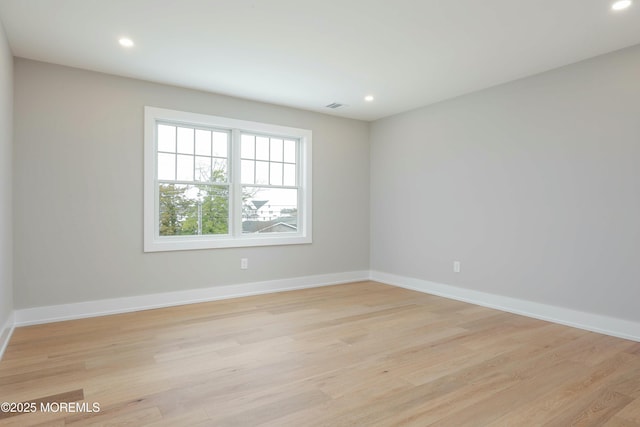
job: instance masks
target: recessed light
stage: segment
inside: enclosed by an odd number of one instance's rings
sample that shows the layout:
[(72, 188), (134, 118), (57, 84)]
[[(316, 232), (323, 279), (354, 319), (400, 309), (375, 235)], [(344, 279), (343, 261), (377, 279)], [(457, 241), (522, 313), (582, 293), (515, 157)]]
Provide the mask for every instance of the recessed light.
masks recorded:
[(631, 0), (620, 0), (615, 2), (611, 5), (612, 10), (616, 11), (623, 10), (631, 6), (632, 2)]
[(134, 42), (131, 39), (127, 38), (120, 38), (119, 40), (119, 44), (124, 47), (132, 47), (134, 46)]
[(370, 95), (366, 95), (368, 96), (365, 96), (364, 100), (367, 102), (372, 102), (374, 100), (374, 96)]

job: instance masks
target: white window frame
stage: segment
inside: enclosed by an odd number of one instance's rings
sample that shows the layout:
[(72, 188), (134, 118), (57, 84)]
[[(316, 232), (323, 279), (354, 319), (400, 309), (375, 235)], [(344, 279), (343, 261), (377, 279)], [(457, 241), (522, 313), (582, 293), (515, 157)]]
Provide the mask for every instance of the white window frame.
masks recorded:
[[(312, 243), (312, 132), (309, 130), (181, 111), (145, 106), (144, 143), (144, 252), (150, 252), (241, 247), (304, 244)], [(157, 122), (201, 126), (230, 131), (231, 141), (228, 156), (229, 190), (229, 235), (159, 236), (159, 203), (157, 169)], [(298, 158), (297, 177), (299, 189), (298, 194), (298, 224), (296, 233), (242, 233), (242, 186), (240, 174), (240, 138), (241, 132), (255, 133), (270, 136), (298, 139)]]

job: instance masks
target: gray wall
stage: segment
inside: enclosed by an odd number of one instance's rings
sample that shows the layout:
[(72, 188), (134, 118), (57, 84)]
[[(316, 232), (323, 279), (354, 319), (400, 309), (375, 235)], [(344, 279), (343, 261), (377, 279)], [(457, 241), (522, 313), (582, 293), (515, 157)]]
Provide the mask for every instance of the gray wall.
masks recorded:
[[(374, 122), (371, 128), (371, 269), (516, 298), (639, 321), (640, 277), (640, 45), (628, 49), (442, 103)], [(462, 272), (454, 275), (451, 262), (461, 260)]]
[[(17, 214), (15, 220), (15, 305), (21, 308), (284, 278), (369, 269), (369, 158), (368, 123), (212, 94), (20, 59), (15, 60), (15, 201)], [(150, 253), (143, 253), (143, 109), (147, 105), (310, 129), (313, 131), (313, 245)], [(250, 270), (239, 269), (240, 257), (249, 257)]]
[[(634, 47), (543, 74), (375, 122), (370, 124), (282, 107), (19, 59), (15, 60), (14, 273), (16, 308), (21, 308), (326, 273), (371, 269), (507, 296), (639, 321), (640, 233), (640, 47)], [(312, 129), (314, 133), (314, 245), (152, 253), (142, 253), (142, 106), (149, 105)], [(11, 243), (10, 214), (11, 102), (2, 112), (2, 205), (2, 317), (11, 309)], [(3, 102), (11, 97), (11, 78), (1, 85)], [(250, 258), (250, 270), (239, 270), (239, 257)], [(462, 261), (461, 274), (452, 273), (452, 260)], [(11, 68), (9, 53), (2, 56), (2, 66)]]
[(1, 22), (0, 25), (0, 346), (2, 342), (2, 329), (13, 309), (13, 279), (12, 275), (13, 251), (12, 226), (12, 177), (13, 165), (12, 161), (13, 153), (13, 61), (11, 52), (8, 45)]

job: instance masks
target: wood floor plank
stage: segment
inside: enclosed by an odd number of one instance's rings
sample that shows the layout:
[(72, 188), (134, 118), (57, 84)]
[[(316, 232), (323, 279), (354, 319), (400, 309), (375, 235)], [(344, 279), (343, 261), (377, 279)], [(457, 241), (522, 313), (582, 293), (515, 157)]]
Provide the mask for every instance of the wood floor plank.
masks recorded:
[(0, 364), (0, 401), (26, 402), (55, 397), (88, 404), (99, 403), (101, 412), (12, 414), (0, 416), (0, 426), (125, 425), (148, 426), (416, 426), (533, 426), (596, 425), (640, 427), (640, 343), (615, 338), (372, 282), (347, 284), (79, 320), (17, 328)]
[(395, 412), (382, 420), (385, 424), (393, 426), (401, 426), (422, 427), (428, 425), (436, 424), (441, 419), (452, 416), (455, 413), (479, 402), (514, 385), (521, 380), (499, 373), (494, 373), (487, 376), (480, 381), (473, 381), (466, 385), (448, 394), (437, 397), (421, 404), (419, 408), (411, 408), (407, 411)]
[(543, 425), (546, 420), (554, 418), (558, 419), (564, 416), (576, 405), (584, 405), (584, 399), (595, 399), (602, 391), (604, 386), (622, 376), (626, 375), (628, 368), (636, 362), (621, 353), (610, 359), (602, 362), (591, 370), (586, 369), (572, 377), (565, 383), (558, 386), (553, 390), (528, 403), (522, 410), (506, 414), (497, 420), (494, 424), (495, 426), (514, 425), (521, 425), (526, 422), (535, 425)]
[(640, 423), (636, 423), (631, 421), (626, 420), (617, 416), (614, 416), (605, 423), (604, 422), (603, 427), (640, 427)]
[(625, 420), (626, 421), (635, 423), (640, 424), (640, 399), (636, 399), (632, 401), (619, 412), (616, 415), (616, 416)]
[(563, 414), (550, 420), (542, 425), (546, 427), (562, 425), (579, 426), (600, 426), (614, 416), (630, 403), (633, 399), (625, 395), (605, 389), (600, 392), (595, 398), (584, 405), (566, 410)]

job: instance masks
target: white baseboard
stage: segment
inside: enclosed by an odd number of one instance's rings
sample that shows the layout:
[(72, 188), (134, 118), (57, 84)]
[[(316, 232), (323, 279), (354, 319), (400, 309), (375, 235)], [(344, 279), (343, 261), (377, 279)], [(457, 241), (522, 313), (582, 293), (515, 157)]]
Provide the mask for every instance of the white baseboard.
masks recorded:
[(423, 280), (375, 271), (371, 271), (371, 280), (408, 289), (474, 304), (569, 326), (604, 334), (640, 342), (640, 323), (612, 317), (579, 311), (571, 309), (544, 304), (446, 285)]
[(121, 313), (188, 304), (324, 286), (367, 280), (373, 280), (378, 282), (513, 313), (608, 335), (640, 342), (640, 323), (622, 319), (508, 297), (412, 278), (376, 271), (354, 271), (348, 272), (248, 283), (138, 296), (117, 298), (15, 310), (0, 331), (0, 359), (16, 326), (23, 326)]
[(369, 271), (354, 271), (348, 272), (292, 278), (205, 288), (137, 296), (108, 299), (66, 304), (22, 309), (15, 310), (15, 326), (23, 326), (107, 315), (180, 305), (234, 298), (239, 297), (332, 285), (360, 281), (369, 279)]
[(0, 361), (8, 345), (10, 339), (13, 333), (15, 327), (14, 316), (14, 312), (11, 313), (5, 323), (0, 330)]

